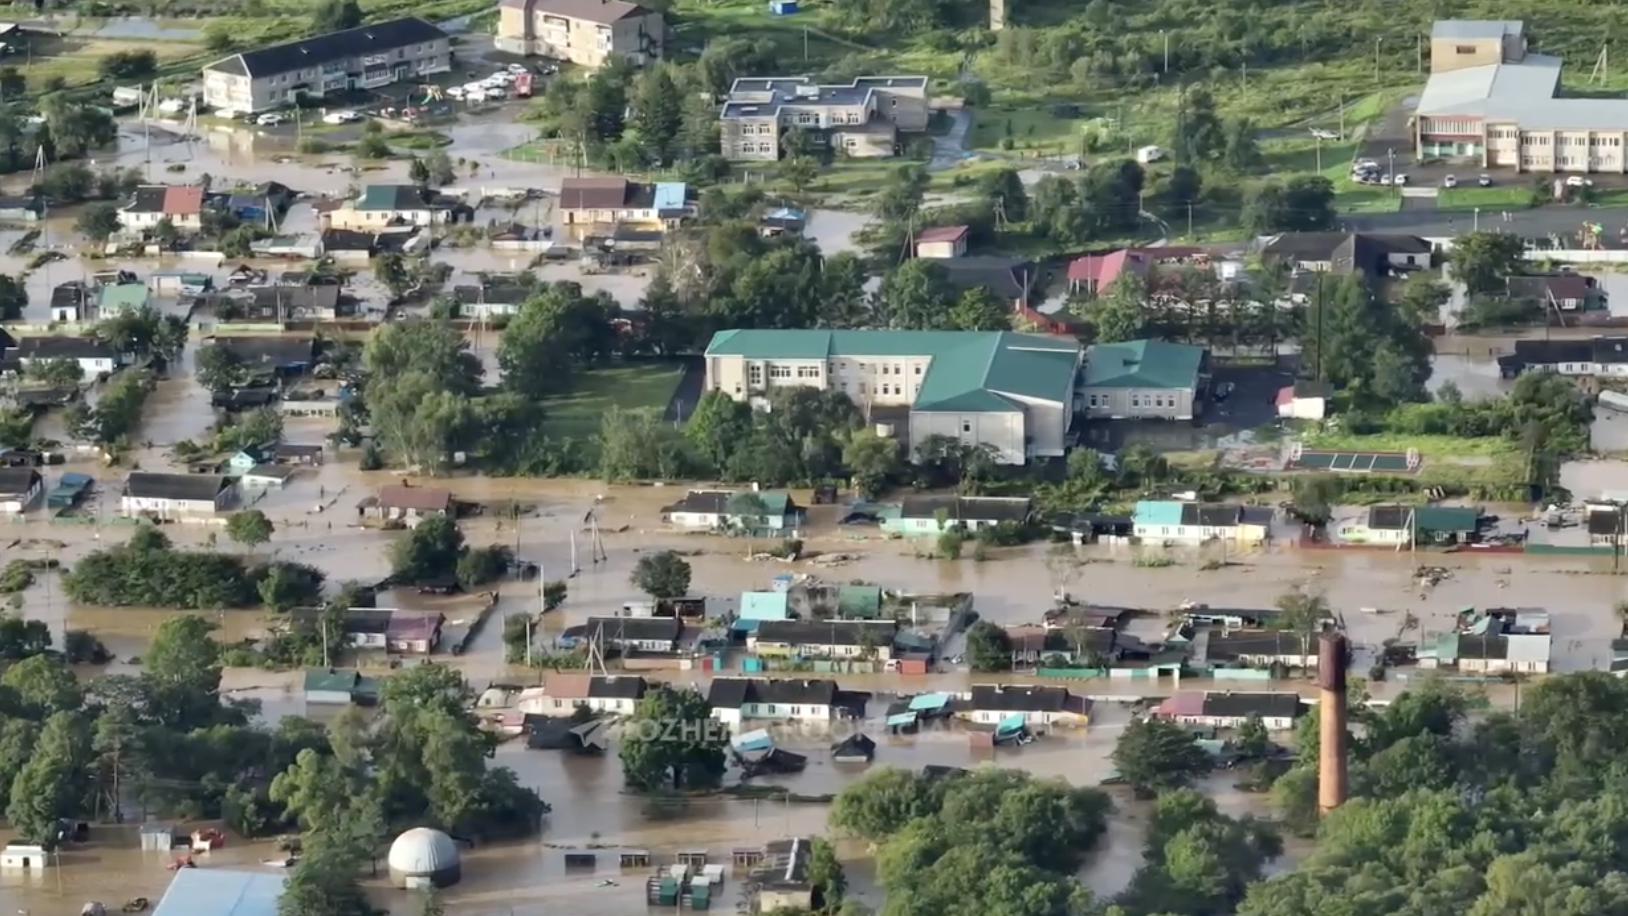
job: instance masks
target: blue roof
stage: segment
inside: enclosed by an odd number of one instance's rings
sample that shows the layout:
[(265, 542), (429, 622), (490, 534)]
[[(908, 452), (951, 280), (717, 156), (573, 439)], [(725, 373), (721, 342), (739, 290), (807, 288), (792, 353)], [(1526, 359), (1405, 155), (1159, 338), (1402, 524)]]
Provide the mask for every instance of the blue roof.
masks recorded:
[(1021, 730), (1024, 728), (1026, 721), (1024, 714), (1018, 713), (1006, 717), (1000, 720), (997, 726), (997, 734), (1003, 734)]
[(756, 633), (762, 621), (755, 619), (743, 619), (736, 619), (731, 625), (731, 629), (735, 632), (748, 635)]
[(1163, 526), (1180, 526), (1182, 517), (1182, 503), (1175, 501), (1138, 501), (1135, 506), (1133, 517), (1134, 523), (1138, 525)]
[(741, 752), (763, 751), (773, 748), (773, 742), (767, 730), (759, 729), (733, 738), (732, 745), (735, 750)]
[(888, 716), (886, 720), (886, 726), (893, 727), (907, 726), (915, 724), (918, 718), (917, 713), (913, 712), (906, 712)]
[(950, 694), (941, 692), (920, 695), (912, 698), (909, 704), (909, 709), (917, 711), (936, 710), (945, 706), (950, 698)]
[(681, 182), (657, 182), (654, 187), (654, 206), (657, 211), (672, 210), (682, 210), (686, 204), (686, 184)]
[(179, 869), (151, 916), (276, 916), (278, 899), (283, 891), (284, 875), (235, 870), (234, 869)]
[(740, 600), (740, 608), (739, 617), (744, 620), (788, 620), (788, 593), (783, 591), (751, 591), (742, 593)]

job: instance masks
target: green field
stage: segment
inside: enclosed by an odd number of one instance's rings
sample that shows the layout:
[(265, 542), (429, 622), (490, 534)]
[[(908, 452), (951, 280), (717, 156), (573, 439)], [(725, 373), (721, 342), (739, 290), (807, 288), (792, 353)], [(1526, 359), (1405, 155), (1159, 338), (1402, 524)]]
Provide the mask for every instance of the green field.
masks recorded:
[(599, 434), (604, 414), (613, 406), (626, 410), (647, 409), (660, 412), (666, 409), (682, 376), (682, 367), (672, 363), (639, 363), (628, 365), (587, 370), (575, 379), (571, 392), (551, 398), (544, 402), (543, 432), (553, 438), (585, 438)]

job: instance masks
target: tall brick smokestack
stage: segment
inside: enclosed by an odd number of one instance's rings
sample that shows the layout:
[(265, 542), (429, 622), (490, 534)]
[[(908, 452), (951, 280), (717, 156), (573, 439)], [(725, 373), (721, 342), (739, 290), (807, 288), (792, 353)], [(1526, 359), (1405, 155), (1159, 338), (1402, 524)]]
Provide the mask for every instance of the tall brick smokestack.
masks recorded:
[(1325, 633), (1320, 637), (1318, 666), (1320, 743), (1319, 768), (1319, 812), (1325, 814), (1343, 804), (1347, 797), (1348, 720), (1346, 670), (1347, 642), (1345, 635), (1337, 633)]

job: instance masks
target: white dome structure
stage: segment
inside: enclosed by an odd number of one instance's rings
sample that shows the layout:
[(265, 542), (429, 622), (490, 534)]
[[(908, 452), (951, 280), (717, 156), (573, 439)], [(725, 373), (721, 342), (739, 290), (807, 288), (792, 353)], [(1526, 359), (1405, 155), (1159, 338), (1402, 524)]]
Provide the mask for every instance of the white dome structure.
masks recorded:
[(431, 828), (419, 827), (404, 832), (391, 844), (387, 861), (392, 884), (397, 887), (409, 889), (443, 888), (457, 883), (461, 875), (459, 852), (455, 843), (446, 833)]

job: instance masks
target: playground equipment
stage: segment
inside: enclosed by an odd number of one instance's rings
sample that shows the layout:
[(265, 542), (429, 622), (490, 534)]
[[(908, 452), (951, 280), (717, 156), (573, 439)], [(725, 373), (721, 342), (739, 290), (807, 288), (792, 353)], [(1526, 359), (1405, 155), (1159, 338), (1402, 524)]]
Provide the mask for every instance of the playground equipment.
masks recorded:
[(1603, 224), (1586, 220), (1582, 225), (1577, 234), (1578, 241), (1583, 250), (1599, 250), (1603, 247), (1601, 241), (1604, 231)]
[(432, 103), (438, 103), (444, 101), (444, 94), (441, 87), (426, 84), (417, 87), (424, 94), (418, 104), (421, 105), (428, 105)]

